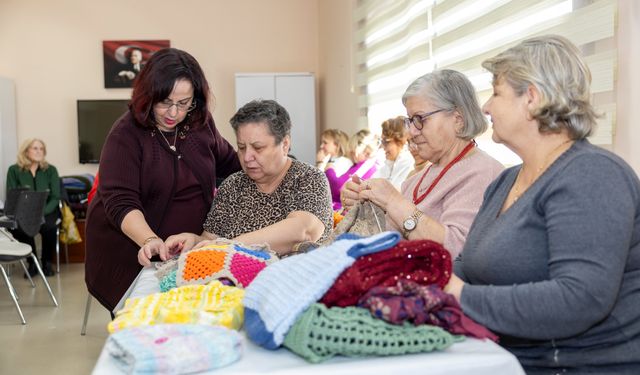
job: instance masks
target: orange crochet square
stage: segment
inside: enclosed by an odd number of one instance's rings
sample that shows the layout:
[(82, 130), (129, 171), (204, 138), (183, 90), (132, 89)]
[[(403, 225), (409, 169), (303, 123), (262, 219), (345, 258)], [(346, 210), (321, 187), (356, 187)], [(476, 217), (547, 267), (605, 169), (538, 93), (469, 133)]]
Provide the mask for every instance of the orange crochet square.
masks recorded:
[(223, 251), (212, 250), (208, 251), (197, 251), (188, 253), (185, 261), (185, 265), (182, 278), (186, 281), (199, 279), (203, 279), (211, 275), (224, 269), (225, 260), (227, 252)]

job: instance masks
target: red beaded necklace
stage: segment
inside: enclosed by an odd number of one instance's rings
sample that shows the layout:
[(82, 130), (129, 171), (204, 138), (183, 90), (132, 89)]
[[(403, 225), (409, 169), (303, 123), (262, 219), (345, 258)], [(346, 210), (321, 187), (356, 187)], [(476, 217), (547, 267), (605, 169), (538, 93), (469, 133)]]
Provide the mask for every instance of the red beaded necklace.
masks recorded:
[(452, 161), (448, 163), (445, 167), (438, 175), (429, 187), (425, 193), (418, 197), (418, 190), (424, 179), (429, 172), (433, 164), (430, 165), (425, 172), (421, 177), (418, 183), (415, 187), (413, 193), (413, 203), (416, 205), (423, 201), (426, 197), (433, 189), (441, 179), (448, 171), (451, 167), (462, 159), (470, 150), (474, 148), (476, 144), (474, 140), (472, 140)]

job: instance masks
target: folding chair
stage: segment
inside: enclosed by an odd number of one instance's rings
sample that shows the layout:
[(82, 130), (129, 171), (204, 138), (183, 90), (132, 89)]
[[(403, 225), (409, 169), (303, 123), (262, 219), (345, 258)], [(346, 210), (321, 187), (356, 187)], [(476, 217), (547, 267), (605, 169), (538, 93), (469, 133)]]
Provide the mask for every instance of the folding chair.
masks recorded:
[[(44, 283), (55, 306), (58, 307), (58, 303), (44, 274), (35, 255), (29, 245), (16, 241), (10, 233), (4, 228), (0, 228), (0, 271), (6, 283), (21, 320), (22, 324), (27, 324), (20, 307), (15, 290), (7, 273), (2, 263), (20, 262), (26, 275), (29, 275), (24, 260), (31, 257)], [(22, 190), (18, 192), (17, 202), (15, 202), (15, 211), (14, 220), (10, 217), (11, 211), (7, 213), (7, 218), (3, 220), (6, 225), (1, 225), (13, 229), (18, 228), (24, 232), (27, 236), (35, 236), (43, 222), (43, 218), (44, 208), (48, 193)], [(8, 194), (7, 202), (15, 197)], [(29, 277), (32, 287), (35, 287), (33, 280)]]

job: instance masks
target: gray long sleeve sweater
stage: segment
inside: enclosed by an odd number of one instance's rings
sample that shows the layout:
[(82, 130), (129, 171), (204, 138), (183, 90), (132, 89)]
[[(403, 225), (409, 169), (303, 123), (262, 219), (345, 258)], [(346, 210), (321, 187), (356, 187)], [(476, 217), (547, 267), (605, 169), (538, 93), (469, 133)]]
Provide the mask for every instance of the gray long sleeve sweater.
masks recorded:
[(467, 315), (501, 335), (501, 344), (516, 355), (529, 373), (551, 373), (563, 369), (584, 372), (627, 374), (640, 374), (640, 182), (631, 168), (618, 157), (585, 141), (579, 141), (557, 159), (507, 211), (499, 213), (518, 172), (520, 165), (506, 170), (487, 189), (484, 202), (471, 228), (462, 254), (455, 263), (455, 273), (466, 282), (461, 295), (461, 307)]

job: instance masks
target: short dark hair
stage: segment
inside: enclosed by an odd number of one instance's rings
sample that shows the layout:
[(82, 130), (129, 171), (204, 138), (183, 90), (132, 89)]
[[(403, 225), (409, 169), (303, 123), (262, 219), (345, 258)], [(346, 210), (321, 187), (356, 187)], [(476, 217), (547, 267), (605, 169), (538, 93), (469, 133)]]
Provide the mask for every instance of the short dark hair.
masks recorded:
[(291, 127), (291, 122), (290, 117), (285, 108), (273, 100), (253, 100), (239, 109), (230, 120), (231, 125), (237, 135), (238, 129), (241, 125), (249, 123), (267, 123), (270, 132), (275, 138), (276, 144), (280, 144), (286, 135), (290, 135)]
[(190, 81), (194, 90), (194, 99), (195, 107), (184, 120), (194, 127), (203, 126), (208, 118), (208, 110), (207, 105), (209, 101), (210, 93), (209, 85), (200, 66), (194, 57), (184, 51), (173, 48), (167, 48), (155, 52), (147, 62), (134, 82), (130, 110), (137, 123), (144, 127), (155, 127), (156, 123), (153, 112), (153, 105), (164, 100), (171, 94), (176, 81), (183, 79)]

